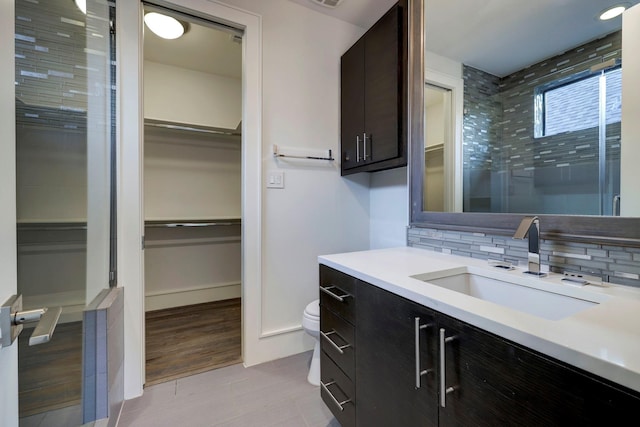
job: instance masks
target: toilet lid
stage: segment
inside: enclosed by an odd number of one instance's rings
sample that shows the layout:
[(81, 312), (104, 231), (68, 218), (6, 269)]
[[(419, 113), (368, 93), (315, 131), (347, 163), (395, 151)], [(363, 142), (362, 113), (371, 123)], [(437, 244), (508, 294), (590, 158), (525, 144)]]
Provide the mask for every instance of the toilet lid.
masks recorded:
[(315, 300), (308, 304), (305, 309), (305, 313), (312, 316), (319, 317), (320, 315), (319, 300)]

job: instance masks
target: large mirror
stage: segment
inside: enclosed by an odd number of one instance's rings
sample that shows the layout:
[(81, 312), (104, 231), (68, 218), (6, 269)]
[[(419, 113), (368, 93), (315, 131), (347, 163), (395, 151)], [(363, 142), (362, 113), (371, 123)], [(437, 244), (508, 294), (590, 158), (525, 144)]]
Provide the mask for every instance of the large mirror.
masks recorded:
[[(625, 144), (621, 137), (622, 81), (622, 17), (600, 20), (599, 15), (609, 7), (621, 4), (613, 0), (579, 0), (523, 2), (508, 0), (454, 0), (447, 2), (424, 0), (424, 93), (422, 107), (424, 126), (421, 146), (412, 141), (412, 224), (417, 225), (444, 225), (464, 229), (498, 231), (512, 228), (523, 214), (544, 215), (548, 234), (577, 239), (599, 237), (607, 241), (640, 237), (637, 221), (630, 218), (640, 215), (627, 207), (635, 205), (640, 192), (621, 190), (635, 187), (631, 183), (640, 182), (638, 168), (620, 167)], [(606, 222), (602, 217), (629, 217)], [(640, 1), (629, 1), (624, 4), (629, 7)]]

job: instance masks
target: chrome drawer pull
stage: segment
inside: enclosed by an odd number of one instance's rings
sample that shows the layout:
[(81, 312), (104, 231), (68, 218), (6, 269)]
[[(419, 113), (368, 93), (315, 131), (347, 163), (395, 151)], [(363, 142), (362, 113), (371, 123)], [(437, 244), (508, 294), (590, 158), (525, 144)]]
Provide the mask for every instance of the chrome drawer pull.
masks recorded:
[(366, 161), (368, 156), (367, 151), (367, 146), (366, 148), (367, 140), (367, 136), (366, 132), (364, 133), (363, 134), (363, 150), (364, 154), (363, 157), (363, 161)]
[(336, 384), (337, 387), (342, 391), (335, 381), (332, 380), (332, 381), (326, 384), (322, 382), (320, 382), (320, 384), (322, 388), (329, 396), (332, 400), (338, 407), (340, 411), (343, 411), (344, 409), (343, 405), (347, 403), (351, 402), (351, 399), (348, 399), (341, 402), (337, 400), (335, 396), (329, 391), (328, 387), (332, 385)]
[[(344, 349), (352, 346), (350, 345), (352, 344), (348, 344), (340, 346), (332, 340), (329, 336), (330, 335), (335, 334), (339, 336), (341, 336), (334, 330), (333, 330), (327, 333), (320, 331), (321, 336), (330, 344), (341, 354), (344, 354)], [(347, 341), (343, 339), (345, 342)]]
[(420, 331), (427, 328), (431, 326), (431, 324), (420, 324), (420, 317), (415, 317), (414, 322), (415, 350), (415, 386), (418, 390), (421, 386), (421, 376), (425, 375), (433, 371), (431, 369), (421, 370), (420, 363)]
[(440, 328), (440, 394), (440, 404), (442, 408), (446, 407), (446, 395), (454, 391), (456, 387), (446, 387), (445, 368), (446, 368), (445, 361), (445, 344), (450, 342), (454, 340), (457, 336), (445, 337), (445, 328)]
[(356, 137), (356, 155), (357, 159), (356, 162), (360, 162), (361, 159), (360, 154), (360, 140), (358, 134)]
[[(331, 285), (327, 287), (320, 287), (320, 290), (335, 299), (341, 302), (344, 302), (344, 299), (351, 296), (351, 295), (345, 292), (333, 285)], [(340, 296), (330, 290), (337, 289), (343, 292), (345, 294), (341, 296)]]

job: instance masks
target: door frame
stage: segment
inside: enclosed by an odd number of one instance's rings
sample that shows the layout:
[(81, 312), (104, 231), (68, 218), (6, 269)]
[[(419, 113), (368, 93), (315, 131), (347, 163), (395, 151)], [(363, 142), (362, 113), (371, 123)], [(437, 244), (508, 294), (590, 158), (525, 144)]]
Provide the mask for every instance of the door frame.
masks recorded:
[(451, 91), (451, 103), (448, 107), (448, 113), (451, 119), (445, 132), (447, 136), (445, 143), (446, 148), (444, 160), (445, 168), (445, 212), (462, 212), (463, 198), (462, 153), (462, 132), (464, 80), (429, 68), (425, 68), (425, 84), (439, 87)]
[[(118, 142), (118, 286), (125, 287), (125, 353), (124, 358), (125, 380), (125, 400), (141, 396), (145, 380), (144, 291), (144, 255), (141, 241), (144, 233), (143, 180), (143, 107), (142, 2), (136, 1), (118, 0), (116, 11), (117, 16), (118, 96), (119, 137)], [(245, 365), (249, 366), (260, 362), (260, 349), (262, 305), (261, 300), (262, 195), (261, 191), (262, 163), (261, 129), (262, 99), (261, 16), (211, 0), (153, 0), (155, 4), (234, 26), (243, 29), (242, 118), (242, 257), (241, 287), (242, 291), (242, 357)]]
[[(0, 304), (17, 292), (16, 204), (15, 147), (15, 96), (4, 96), (0, 101), (0, 207), (0, 264)], [(0, 425), (9, 427), (18, 425), (18, 342), (0, 350), (0, 378), (2, 378), (2, 386), (0, 390)], [(15, 46), (14, 42), (15, 22), (15, 0), (0, 0), (0, 40), (7, 41), (0, 44), (0, 94), (15, 94)]]

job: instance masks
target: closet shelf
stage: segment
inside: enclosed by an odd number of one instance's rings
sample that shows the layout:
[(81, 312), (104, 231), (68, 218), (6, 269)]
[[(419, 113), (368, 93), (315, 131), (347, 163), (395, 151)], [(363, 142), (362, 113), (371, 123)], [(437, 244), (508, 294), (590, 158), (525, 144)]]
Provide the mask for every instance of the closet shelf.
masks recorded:
[(87, 226), (86, 222), (26, 222), (22, 223), (18, 222), (17, 225), (17, 231), (64, 231), (83, 230), (87, 230)]
[(235, 129), (221, 128), (189, 124), (151, 119), (144, 119), (144, 125), (146, 126), (158, 128), (199, 133), (220, 135), (233, 136), (241, 136), (240, 125)]
[(435, 144), (427, 147), (425, 148), (425, 152), (429, 152), (438, 151), (444, 150), (444, 144), (442, 143), (438, 143), (440, 144)]
[(171, 221), (145, 221), (145, 228), (168, 228), (191, 227), (207, 227), (226, 226), (241, 225), (241, 219), (211, 219), (209, 220), (195, 220), (183, 221), (179, 220)]

